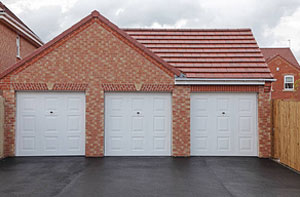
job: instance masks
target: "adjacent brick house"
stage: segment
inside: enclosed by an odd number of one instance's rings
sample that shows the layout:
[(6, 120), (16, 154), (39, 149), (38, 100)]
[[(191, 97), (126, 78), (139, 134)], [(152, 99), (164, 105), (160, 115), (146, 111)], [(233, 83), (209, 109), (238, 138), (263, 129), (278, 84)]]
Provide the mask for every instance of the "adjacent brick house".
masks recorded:
[(274, 77), (277, 81), (272, 83), (272, 99), (283, 99), (296, 100), (300, 100), (299, 80), (300, 78), (300, 66), (292, 52), (289, 48), (260, 48), (265, 58), (269, 68)]
[(94, 12), (30, 55), (8, 69), (0, 75), (0, 87), (5, 98), (5, 156), (84, 155), (90, 157), (113, 156), (157, 156), (224, 155), (270, 157), (271, 148), (271, 130), (270, 89), (273, 79), (250, 29), (214, 30), (186, 30), (120, 29), (94, 10)]
[(0, 1), (0, 74), (10, 66), (29, 54), (30, 53), (43, 44), (41, 40), (15, 15), (3, 4)]

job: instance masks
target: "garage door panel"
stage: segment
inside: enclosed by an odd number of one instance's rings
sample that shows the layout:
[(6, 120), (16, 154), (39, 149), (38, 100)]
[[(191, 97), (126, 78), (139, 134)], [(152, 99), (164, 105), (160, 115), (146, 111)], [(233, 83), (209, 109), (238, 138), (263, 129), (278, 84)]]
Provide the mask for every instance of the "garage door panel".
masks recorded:
[(124, 150), (125, 146), (124, 148), (123, 142), (123, 140), (124, 142), (123, 137), (115, 136), (111, 136), (109, 140), (108, 138), (109, 142), (108, 149), (111, 149), (113, 151), (119, 151)]
[(37, 102), (35, 97), (25, 96), (23, 96), (22, 98), (23, 102), (22, 100), (22, 106), (20, 106), (21, 110), (23, 113), (26, 112), (36, 112), (36, 108)]
[(116, 116), (110, 115), (112, 116), (108, 117), (109, 120), (107, 122), (107, 126), (110, 131), (115, 132), (122, 132), (122, 128), (124, 128), (123, 123), (123, 116)]
[(81, 151), (82, 146), (80, 146), (81, 144), (81, 137), (79, 136), (69, 136), (65, 137), (67, 138), (66, 142), (68, 142), (64, 145), (66, 146), (66, 150), (70, 152), (76, 151), (77, 152)]
[(257, 101), (255, 93), (195, 93), (191, 95), (191, 155), (202, 155), (239, 156), (256, 156), (257, 154), (257, 114), (256, 116)]
[(79, 133), (81, 132), (81, 128), (80, 125), (82, 125), (82, 121), (81, 123), (82, 117), (78, 115), (68, 115), (67, 118), (67, 129), (68, 127), (67, 132), (70, 133)]
[(254, 151), (254, 150), (253, 143), (254, 145), (253, 139), (254, 141), (253, 137), (244, 136), (240, 136), (239, 139), (239, 151), (242, 152), (250, 152), (250, 153)]
[(164, 134), (166, 133), (168, 128), (167, 127), (167, 122), (166, 117), (162, 116), (154, 116), (153, 119), (153, 129), (155, 133), (164, 133)]
[(202, 113), (200, 112), (207, 113), (208, 111), (208, 99), (206, 98), (195, 98), (195, 102), (197, 102), (197, 105), (196, 105), (194, 110), (192, 111), (198, 114), (199, 112)]
[(117, 98), (112, 98), (106, 102), (109, 102), (109, 105), (108, 105), (110, 109), (110, 111), (108, 112), (112, 113), (116, 111), (119, 112), (123, 110), (123, 98), (119, 97), (115, 97)]
[(21, 119), (22, 133), (35, 133), (36, 129), (36, 116), (32, 115), (22, 115)]
[(134, 152), (144, 152), (145, 150), (145, 140), (144, 136), (134, 136), (136, 137), (132, 137), (131, 140), (131, 151)]
[(230, 117), (218, 116), (217, 119), (217, 132), (220, 133), (231, 133), (230, 122), (231, 118), (230, 120)]
[[(139, 93), (105, 93), (105, 155), (110, 156), (120, 156), (124, 155), (129, 156), (168, 155), (170, 154), (170, 122), (171, 110), (170, 94), (161, 93), (163, 94)], [(118, 122), (123, 122), (119, 126), (115, 126), (117, 121), (112, 120), (118, 115), (119, 119)], [(122, 98), (122, 101), (116, 103), (116, 98)], [(112, 137), (119, 137), (116, 141), (111, 140)], [(115, 110), (118, 104), (119, 109)]]
[(155, 97), (157, 98), (153, 98), (153, 110), (155, 114), (160, 114), (161, 112), (163, 115), (168, 108), (166, 98)]
[(78, 114), (82, 113), (82, 98), (67, 97), (67, 107), (68, 113), (80, 113)]
[(142, 116), (137, 116), (139, 117), (134, 116), (132, 118), (131, 116), (132, 122), (132, 132), (144, 133), (144, 117)]
[(23, 148), (21, 149), (27, 152), (35, 152), (36, 148), (36, 138), (33, 136), (27, 136), (25, 135), (21, 137), (22, 139), (20, 141), (20, 146)]
[(43, 102), (45, 107), (43, 108), (47, 111), (50, 110), (54, 110), (58, 111), (59, 109), (60, 102), (60, 98), (59, 98), (56, 96), (45, 96), (44, 98), (44, 102)]
[(239, 110), (241, 114), (241, 112), (252, 113), (253, 109), (253, 101), (250, 99), (245, 98), (241, 98), (240, 100), (239, 98)]
[[(67, 93), (45, 92), (17, 92), (17, 122), (16, 145), (16, 156), (42, 156), (71, 155), (84, 155), (85, 141), (84, 117), (85, 109), (84, 93)], [(23, 132), (29, 127), (23, 124), (24, 113), (29, 113), (28, 108), (32, 116), (32, 121), (26, 121), (26, 124), (32, 124), (31, 128), (32, 132), (31, 136), (32, 140), (23, 139), (27, 134)], [(29, 144), (34, 150), (28, 152), (24, 145), (25, 144)], [(68, 107), (70, 99), (76, 101), (72, 103), (73, 107)]]
[(167, 137), (163, 136), (154, 136), (153, 139), (153, 151), (156, 152), (167, 152), (170, 147), (168, 145), (168, 141)]
[(209, 150), (208, 143), (208, 137), (206, 136), (194, 136), (194, 142), (195, 146), (194, 144), (193, 149), (194, 150), (198, 152), (205, 152)]
[(219, 98), (217, 98), (217, 111), (220, 112), (229, 112), (230, 108), (229, 110), (230, 103), (229, 105), (230, 102), (230, 99), (229, 98), (225, 98), (221, 97)]
[(47, 116), (44, 116), (43, 120), (44, 120), (42, 124), (43, 124), (42, 127), (44, 128), (44, 132), (47, 133), (58, 133), (58, 129), (60, 122), (58, 120), (59, 117), (55, 115), (49, 116), (45, 115)]
[(50, 152), (54, 153), (52, 152), (57, 152), (58, 154), (60, 147), (59, 137), (55, 136), (45, 136), (45, 139), (42, 145), (42, 146), (44, 150), (44, 152), (48, 153)]
[(218, 136), (216, 141), (217, 143), (217, 151), (220, 152), (231, 152), (231, 138), (228, 136)]
[(239, 117), (238, 126), (239, 124), (238, 130), (240, 133), (241, 134), (245, 135), (249, 134), (247, 135), (252, 135), (253, 129), (254, 129), (253, 126), (254, 125), (253, 122), (253, 117), (249, 116), (241, 116)]
[(144, 98), (140, 98), (136, 96), (135, 97), (130, 99), (131, 100), (130, 102), (132, 107), (131, 108), (134, 112), (139, 111), (143, 111), (144, 109), (145, 100)]
[(200, 134), (207, 134), (208, 130), (208, 116), (194, 116), (196, 117), (192, 117), (194, 124), (192, 125), (192, 129), (195, 131), (195, 135)]

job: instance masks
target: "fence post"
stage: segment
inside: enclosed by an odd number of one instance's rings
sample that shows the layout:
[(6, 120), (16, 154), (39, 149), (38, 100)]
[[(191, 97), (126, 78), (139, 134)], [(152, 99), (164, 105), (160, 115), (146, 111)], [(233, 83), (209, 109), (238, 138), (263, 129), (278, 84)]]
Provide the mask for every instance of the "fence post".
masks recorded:
[(4, 98), (0, 96), (0, 158), (3, 158), (4, 154)]

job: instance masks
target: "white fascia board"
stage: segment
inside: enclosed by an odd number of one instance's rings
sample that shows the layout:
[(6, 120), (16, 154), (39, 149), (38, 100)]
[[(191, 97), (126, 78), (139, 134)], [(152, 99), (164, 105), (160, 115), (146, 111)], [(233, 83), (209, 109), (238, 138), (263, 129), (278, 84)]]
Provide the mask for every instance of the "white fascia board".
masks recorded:
[(266, 81), (271, 81), (269, 82), (276, 81), (276, 79), (206, 79), (188, 78), (176, 78), (175, 80), (175, 84), (178, 85), (264, 85)]
[[(29, 30), (26, 31), (27, 27), (26, 29), (22, 24), (19, 23), (14, 19), (5, 13), (4, 14), (0, 14), (0, 19), (2, 19), (22, 33), (35, 42), (41, 46), (43, 45), (42, 41), (38, 38)], [(17, 24), (19, 25), (16, 25)], [(22, 27), (24, 28), (21, 28)]]

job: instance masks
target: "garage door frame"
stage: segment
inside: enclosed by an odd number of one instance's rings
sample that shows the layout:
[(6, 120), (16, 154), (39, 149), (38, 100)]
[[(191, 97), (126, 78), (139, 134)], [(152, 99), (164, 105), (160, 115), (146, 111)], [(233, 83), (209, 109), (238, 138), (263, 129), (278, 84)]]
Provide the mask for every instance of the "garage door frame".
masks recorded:
[[(191, 136), (191, 146), (190, 148), (191, 152), (191, 156), (258, 156), (259, 154), (259, 139), (258, 116), (258, 93), (256, 92), (192, 92), (190, 97), (191, 109), (191, 120), (190, 118), (191, 124), (190, 128)], [(193, 104), (192, 99), (197, 95), (202, 95), (200, 94), (219, 95), (231, 95), (229, 94), (236, 95), (245, 95), (250, 94), (254, 96), (255, 95), (255, 119), (255, 125), (254, 123), (255, 129), (254, 127), (255, 131), (254, 141), (255, 139), (254, 146), (254, 152), (256, 153), (249, 155), (243, 155), (236, 152), (233, 154), (202, 154), (195, 154), (192, 150), (192, 136), (193, 138), (192, 129), (192, 110)]]
[[(86, 95), (84, 91), (70, 91), (72, 92), (66, 91), (17, 91), (15, 92), (16, 100), (16, 115), (15, 134), (15, 156), (85, 156), (86, 154)], [(35, 95), (44, 94), (52, 94), (50, 93), (61, 94), (75, 94), (82, 95), (83, 103), (82, 116), (83, 126), (82, 124), (83, 135), (81, 141), (82, 145), (82, 149), (80, 154), (53, 154), (45, 155), (41, 154), (35, 155), (28, 154), (30, 155), (21, 155), (20, 153), (18, 139), (19, 141), (19, 135), (18, 137), (20, 120), (19, 119), (20, 117), (18, 113), (20, 112), (20, 98), (19, 100), (20, 95), (25, 94), (31, 94)]]
[[(173, 125), (172, 106), (172, 94), (169, 92), (105, 92), (104, 95), (105, 99), (104, 97), (104, 156), (172, 156), (173, 138), (172, 125)], [(168, 154), (164, 155), (153, 155), (149, 154), (137, 155), (124, 154), (118, 155), (111, 155), (107, 153), (107, 140), (106, 136), (107, 130), (107, 118), (106, 114), (107, 104), (107, 96), (110, 95), (118, 95), (116, 94), (125, 95), (153, 95), (168, 95), (169, 103), (169, 113), (168, 111), (169, 117), (169, 126), (168, 124), (169, 130), (169, 149)]]

